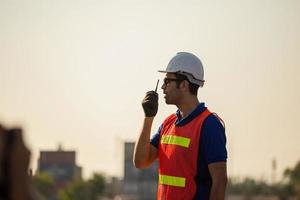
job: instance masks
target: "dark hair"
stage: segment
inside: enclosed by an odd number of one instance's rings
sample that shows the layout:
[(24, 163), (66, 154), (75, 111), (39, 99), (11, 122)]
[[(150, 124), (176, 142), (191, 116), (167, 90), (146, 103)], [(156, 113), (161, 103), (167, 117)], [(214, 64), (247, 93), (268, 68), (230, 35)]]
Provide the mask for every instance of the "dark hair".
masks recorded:
[(176, 83), (178, 89), (179, 87), (179, 86), (181, 82), (181, 81), (186, 80), (189, 82), (189, 90), (192, 95), (197, 95), (198, 90), (199, 86), (200, 85), (197, 85), (193, 83), (192, 83), (188, 80), (187, 76), (181, 74), (175, 73), (176, 79), (181, 80), (177, 82)]

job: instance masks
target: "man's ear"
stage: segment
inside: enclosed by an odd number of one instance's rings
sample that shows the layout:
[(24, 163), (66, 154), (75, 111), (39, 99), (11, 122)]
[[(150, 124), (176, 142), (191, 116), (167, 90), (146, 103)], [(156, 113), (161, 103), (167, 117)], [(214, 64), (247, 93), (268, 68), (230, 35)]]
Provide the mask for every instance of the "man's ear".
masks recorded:
[(188, 91), (189, 89), (189, 82), (187, 80), (183, 80), (180, 85), (181, 85), (181, 88), (185, 90), (183, 91)]

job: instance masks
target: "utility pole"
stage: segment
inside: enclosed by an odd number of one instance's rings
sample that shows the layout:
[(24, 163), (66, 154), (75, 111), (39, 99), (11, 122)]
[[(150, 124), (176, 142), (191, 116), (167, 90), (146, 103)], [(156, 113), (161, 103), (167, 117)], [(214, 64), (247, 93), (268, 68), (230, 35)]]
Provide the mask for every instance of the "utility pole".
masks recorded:
[(272, 185), (275, 185), (276, 183), (276, 178), (277, 164), (276, 158), (273, 158), (272, 161), (272, 170), (271, 181)]

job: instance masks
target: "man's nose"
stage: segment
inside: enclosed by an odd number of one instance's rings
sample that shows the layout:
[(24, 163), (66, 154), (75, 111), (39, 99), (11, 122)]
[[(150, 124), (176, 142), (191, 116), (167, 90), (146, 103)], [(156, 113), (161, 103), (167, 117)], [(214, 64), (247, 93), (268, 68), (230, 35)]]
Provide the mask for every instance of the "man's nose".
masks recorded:
[(161, 87), (161, 89), (165, 89), (165, 84), (163, 83)]

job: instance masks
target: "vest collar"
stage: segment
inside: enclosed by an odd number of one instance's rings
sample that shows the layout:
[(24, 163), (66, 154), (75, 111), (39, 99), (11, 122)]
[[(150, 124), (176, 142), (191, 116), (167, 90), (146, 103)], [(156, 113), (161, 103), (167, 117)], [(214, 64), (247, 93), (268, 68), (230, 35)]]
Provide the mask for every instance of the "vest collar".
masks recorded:
[(199, 105), (189, 114), (184, 118), (181, 118), (181, 115), (179, 109), (176, 111), (176, 116), (177, 118), (175, 124), (177, 126), (183, 126), (191, 121), (200, 114), (206, 109), (205, 103), (199, 103)]

